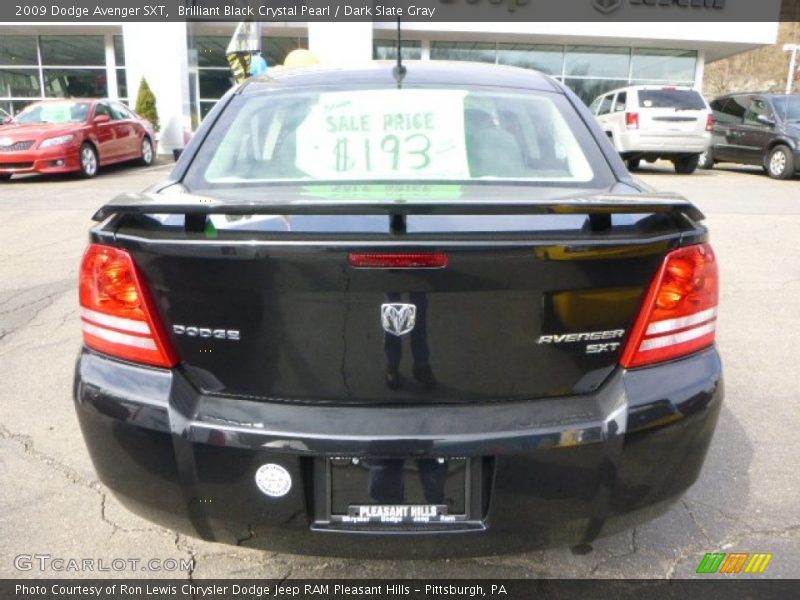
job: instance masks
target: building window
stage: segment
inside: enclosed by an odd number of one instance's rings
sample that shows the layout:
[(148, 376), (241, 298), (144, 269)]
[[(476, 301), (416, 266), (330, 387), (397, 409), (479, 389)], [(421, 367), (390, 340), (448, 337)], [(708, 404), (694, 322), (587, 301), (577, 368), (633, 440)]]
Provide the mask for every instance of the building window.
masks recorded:
[(45, 68), (43, 72), (44, 78), (45, 96), (50, 97), (106, 97), (107, 79), (105, 69), (53, 69)]
[(11, 36), (1, 35), (0, 40), (0, 108), (5, 112), (0, 114), (0, 120), (6, 116), (15, 114), (24, 108), (30, 102), (30, 98), (41, 98), (41, 91), (37, 41), (36, 36)]
[(113, 46), (114, 50), (115, 64), (117, 67), (126, 65), (125, 59), (124, 42), (122, 35), (113, 35)]
[(106, 67), (104, 37), (102, 36), (68, 35), (62, 36), (40, 36), (40, 41), (42, 64), (52, 66), (89, 66)]
[[(190, 76), (190, 85), (197, 86), (191, 93), (197, 99), (196, 112), (202, 120), (215, 104), (235, 83), (226, 55), (227, 48), (231, 37), (223, 36), (194, 36), (192, 40), (192, 47), (197, 53), (197, 78)], [(262, 55), (269, 66), (282, 65), (288, 53), (295, 49), (308, 47), (308, 39), (303, 37), (291, 37), (263, 36), (261, 42)], [(198, 123), (197, 118), (193, 116), (193, 123)]]
[(571, 79), (567, 78), (563, 82), (582, 99), (585, 104), (589, 105), (599, 96), (615, 89), (625, 87), (629, 84), (627, 79), (612, 79), (584, 78)]
[(127, 104), (128, 104), (128, 94), (127, 79), (126, 70), (123, 68), (117, 68), (117, 95), (119, 100)]
[[(397, 56), (397, 40), (389, 40), (375, 39), (373, 42), (373, 58), (376, 60), (396, 60)], [(420, 41), (410, 40), (402, 40), (402, 60), (417, 60), (421, 59), (422, 51)]]
[(226, 37), (197, 36), (193, 38), (194, 44), (194, 48), (197, 53), (197, 63), (199, 68), (208, 67), (221, 67), (228, 68), (228, 65), (225, 54), (227, 46), (230, 40)]
[(508, 44), (500, 42), (497, 46), (497, 63), (520, 67), (534, 69), (553, 76), (560, 76), (562, 73), (564, 57), (564, 47), (556, 45)]
[(630, 57), (631, 52), (629, 48), (602, 47), (592, 46), (567, 46), (564, 72), (567, 77), (583, 77), (629, 79)]
[(199, 97), (202, 99), (220, 99), (235, 83), (230, 69), (229, 69), (216, 70), (206, 69), (200, 70), (199, 77)]
[(35, 36), (12, 36), (2, 35), (0, 38), (0, 65), (13, 66), (38, 66), (38, 60), (36, 42)]
[(36, 98), (40, 96), (40, 86), (38, 69), (16, 69), (0, 68), (0, 97), (7, 98)]
[(308, 48), (308, 39), (304, 37), (282, 37), (268, 36), (262, 38), (262, 54), (267, 62), (268, 66), (271, 66), (283, 64), (287, 55), (293, 50), (301, 48)]
[[(88, 97), (104, 97), (108, 95), (104, 36), (63, 35), (21, 36), (0, 36), (0, 108), (15, 115), (34, 99), (53, 97), (83, 96)], [(120, 57), (122, 65), (125, 57)]]
[(672, 83), (685, 82), (689, 85), (693, 85), (697, 66), (697, 52), (691, 51), (656, 49), (634, 49), (632, 58), (631, 77), (634, 80), (668, 82)]
[(116, 71), (117, 87), (117, 96), (119, 100), (127, 104), (128, 100), (127, 78), (125, 66), (126, 64), (125, 57), (123, 36), (119, 35), (113, 35), (113, 45)]
[(453, 42), (432, 42), (431, 59), (462, 60), (504, 64), (538, 70), (561, 80), (589, 105), (599, 96), (619, 87), (642, 84), (694, 85), (698, 59), (697, 52), (688, 50), (654, 49), (576, 45), (544, 45), (517, 43)]
[(433, 42), (431, 45), (430, 55), (431, 59), (438, 60), (451, 60), (493, 63), (497, 63), (497, 49), (495, 43), (473, 42)]

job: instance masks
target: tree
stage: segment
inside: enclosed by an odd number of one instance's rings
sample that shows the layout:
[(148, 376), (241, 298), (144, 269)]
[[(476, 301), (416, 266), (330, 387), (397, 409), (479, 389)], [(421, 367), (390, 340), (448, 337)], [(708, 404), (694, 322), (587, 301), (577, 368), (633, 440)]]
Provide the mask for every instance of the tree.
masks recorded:
[(135, 111), (141, 116), (150, 121), (156, 131), (159, 131), (160, 127), (159, 118), (156, 103), (156, 98), (145, 78), (142, 78), (139, 88), (135, 107)]

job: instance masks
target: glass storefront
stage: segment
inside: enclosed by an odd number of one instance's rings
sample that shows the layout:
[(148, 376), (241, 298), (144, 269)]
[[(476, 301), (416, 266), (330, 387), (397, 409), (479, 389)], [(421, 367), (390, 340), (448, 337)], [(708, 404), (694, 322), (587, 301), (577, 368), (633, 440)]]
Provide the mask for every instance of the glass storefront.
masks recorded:
[[(199, 112), (199, 118), (195, 117), (195, 122), (204, 117), (214, 105), (235, 83), (226, 56), (226, 50), (231, 38), (227, 36), (194, 36), (190, 44), (196, 53), (197, 67), (197, 75), (190, 77), (190, 84), (195, 88), (191, 91), (196, 103), (196, 112)], [(263, 36), (261, 49), (268, 66), (282, 64), (288, 53), (295, 49), (308, 47), (308, 39), (303, 37), (289, 37)]]
[(564, 46), (521, 44), (514, 44), (498, 43), (497, 48), (497, 64), (502, 64), (538, 70), (544, 73), (554, 76), (560, 76), (562, 73), (564, 57)]
[(459, 60), (476, 62), (497, 63), (497, 49), (495, 43), (472, 42), (431, 42), (430, 57), (433, 60)]
[[(404, 40), (402, 54), (405, 60), (416, 60), (426, 56), (433, 60), (460, 60), (509, 65), (539, 70), (565, 83), (588, 104), (596, 97), (612, 89), (632, 84), (694, 85), (698, 56), (696, 51), (648, 48), (471, 41), (436, 41)], [(129, 103), (125, 49), (122, 35), (0, 35), (0, 108), (12, 114), (19, 111), (33, 99), (72, 96), (105, 97), (111, 95)], [(189, 82), (193, 124), (198, 123), (234, 83), (225, 54), (230, 36), (189, 36)], [(297, 48), (308, 48), (306, 37), (268, 35), (262, 38), (262, 52), (269, 65), (282, 64), (287, 54)], [(396, 39), (373, 39), (373, 58), (387, 60), (396, 59)], [(117, 81), (114, 89), (109, 89), (109, 79)]]
[[(397, 40), (376, 39), (373, 42), (373, 59), (378, 60), (396, 60), (397, 56)], [(407, 60), (419, 60), (421, 57), (421, 42), (413, 40), (402, 40), (402, 59)]]
[(126, 78), (124, 43), (122, 35), (113, 35), (113, 43), (115, 60), (118, 98), (123, 102), (128, 103), (127, 76)]
[(550, 75), (565, 83), (588, 104), (605, 92), (632, 84), (671, 85), (694, 86), (698, 57), (696, 51), (661, 49), (576, 45), (549, 45), (514, 43), (461, 42), (433, 41), (430, 46), (430, 59), (474, 61), (510, 65), (538, 70)]
[(654, 81), (694, 81), (697, 61), (697, 53), (693, 51), (648, 49), (635, 49), (632, 58), (631, 78), (635, 80)]
[(43, 73), (44, 88), (46, 97), (107, 97), (107, 82), (105, 69), (56, 69), (44, 68)]
[[(56, 97), (105, 97), (109, 95), (106, 59), (106, 45), (113, 43), (116, 52), (118, 44), (122, 52), (121, 37), (112, 41), (111, 36), (99, 35), (1, 35), (0, 40), (0, 108), (11, 114), (17, 113), (34, 99)], [(116, 72), (121, 75), (124, 89), (124, 67)], [(119, 65), (124, 66), (123, 57)]]
[(39, 36), (39, 41), (42, 60), (42, 64), (56, 66), (105, 66), (105, 48), (103, 36), (87, 36), (83, 35), (59, 36), (49, 36)]

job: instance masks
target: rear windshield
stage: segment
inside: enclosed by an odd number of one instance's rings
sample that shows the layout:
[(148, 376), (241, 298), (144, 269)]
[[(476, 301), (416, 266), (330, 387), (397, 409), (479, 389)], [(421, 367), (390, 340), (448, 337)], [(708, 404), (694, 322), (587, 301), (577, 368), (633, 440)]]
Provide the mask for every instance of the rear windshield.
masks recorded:
[(562, 95), (462, 89), (407, 88), (403, 89), (360, 89), (344, 91), (308, 91), (234, 96), (200, 149), (184, 181), (194, 190), (286, 182), (427, 182), (515, 181), (578, 185), (589, 183), (608, 179), (609, 170), (585, 125)]
[(641, 90), (638, 92), (639, 98), (639, 104), (641, 108), (670, 108), (678, 110), (706, 110), (706, 106), (702, 97), (697, 91), (689, 90), (661, 89), (663, 90)]

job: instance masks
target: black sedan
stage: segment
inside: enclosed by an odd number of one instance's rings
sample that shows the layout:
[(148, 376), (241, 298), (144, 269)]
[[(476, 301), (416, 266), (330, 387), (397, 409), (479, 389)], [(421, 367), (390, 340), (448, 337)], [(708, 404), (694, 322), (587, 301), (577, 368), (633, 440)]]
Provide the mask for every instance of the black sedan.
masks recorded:
[(535, 72), (493, 65), (406, 62), (404, 72), (385, 62), (354, 69), (276, 70), (243, 83), (218, 103), (187, 147), (166, 183), (149, 193), (121, 195), (99, 210), (79, 275), (83, 343), (75, 374), (74, 405), (99, 478), (133, 511), (165, 526), (210, 540), (306, 553), (412, 557), (509, 552), (555, 544), (582, 544), (660, 513), (699, 477), (723, 400), (721, 361), (714, 344), (718, 297), (717, 265), (700, 211), (682, 198), (640, 188), (580, 100), (559, 82)]

